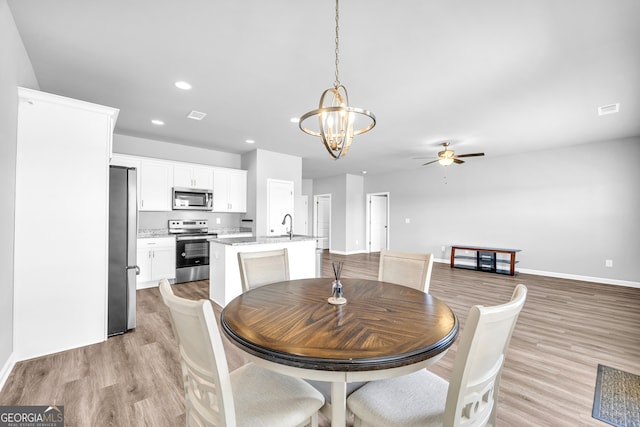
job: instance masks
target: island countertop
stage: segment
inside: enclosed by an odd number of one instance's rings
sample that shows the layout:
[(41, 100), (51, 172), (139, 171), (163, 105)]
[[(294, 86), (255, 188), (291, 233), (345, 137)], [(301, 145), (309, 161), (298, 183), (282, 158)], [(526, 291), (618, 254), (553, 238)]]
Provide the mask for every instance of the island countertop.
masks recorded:
[(322, 237), (303, 235), (294, 235), (290, 238), (288, 235), (278, 236), (261, 236), (239, 237), (229, 237), (231, 238), (218, 237), (209, 239), (210, 242), (233, 246), (242, 245), (268, 244), (279, 243), (296, 242), (312, 240), (325, 239)]

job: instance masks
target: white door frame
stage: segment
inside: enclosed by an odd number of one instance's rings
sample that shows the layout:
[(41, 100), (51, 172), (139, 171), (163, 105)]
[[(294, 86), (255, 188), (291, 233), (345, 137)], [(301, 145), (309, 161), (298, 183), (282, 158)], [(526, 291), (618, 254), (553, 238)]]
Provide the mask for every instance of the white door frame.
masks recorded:
[[(319, 236), (318, 229), (318, 207), (319, 199), (324, 198), (329, 200), (329, 205), (331, 208), (331, 193), (327, 194), (319, 194), (313, 196), (313, 231), (315, 236)], [(328, 248), (330, 251), (331, 241), (331, 209), (329, 209), (328, 218), (329, 216), (329, 225)], [(319, 244), (319, 247), (324, 247), (324, 244)]]
[(389, 221), (390, 207), (390, 201), (389, 192), (380, 192), (378, 193), (367, 193), (366, 198), (366, 249), (368, 253), (371, 253), (371, 213), (371, 200), (373, 196), (385, 196), (387, 201), (386, 206), (386, 245), (385, 249), (389, 249), (390, 233)]

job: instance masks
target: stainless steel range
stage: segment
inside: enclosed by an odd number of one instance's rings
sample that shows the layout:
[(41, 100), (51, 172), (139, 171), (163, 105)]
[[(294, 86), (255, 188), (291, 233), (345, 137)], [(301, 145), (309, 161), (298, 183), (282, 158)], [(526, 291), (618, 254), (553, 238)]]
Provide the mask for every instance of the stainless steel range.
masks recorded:
[(208, 232), (208, 220), (169, 220), (169, 224), (168, 229), (170, 234), (176, 234), (176, 283), (181, 283), (199, 280), (204, 280), (209, 278), (209, 238), (218, 236), (215, 232)]

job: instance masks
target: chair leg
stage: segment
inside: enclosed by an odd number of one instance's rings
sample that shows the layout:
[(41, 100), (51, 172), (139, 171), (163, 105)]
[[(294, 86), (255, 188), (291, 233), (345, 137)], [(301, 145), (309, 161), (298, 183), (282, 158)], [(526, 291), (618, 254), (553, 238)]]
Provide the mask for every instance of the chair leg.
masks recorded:
[(313, 427), (318, 427), (318, 412), (315, 412), (308, 420), (301, 424), (295, 427), (308, 427), (306, 426)]

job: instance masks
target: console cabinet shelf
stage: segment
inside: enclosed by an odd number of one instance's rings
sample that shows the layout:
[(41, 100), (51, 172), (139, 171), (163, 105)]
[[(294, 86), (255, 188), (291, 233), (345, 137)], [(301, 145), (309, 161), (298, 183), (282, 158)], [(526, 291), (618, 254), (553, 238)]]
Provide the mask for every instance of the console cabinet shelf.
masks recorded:
[[(516, 259), (516, 253), (522, 251), (518, 249), (494, 248), (488, 247), (466, 246), (454, 245), (451, 249), (451, 260), (450, 262), (451, 268), (459, 268), (503, 274), (507, 274), (513, 276), (518, 272), (515, 271)], [(456, 251), (465, 251), (465, 254), (456, 253)], [(469, 256), (468, 252), (476, 252)]]

